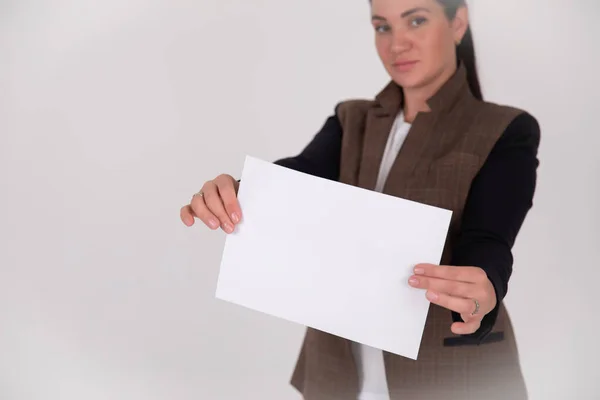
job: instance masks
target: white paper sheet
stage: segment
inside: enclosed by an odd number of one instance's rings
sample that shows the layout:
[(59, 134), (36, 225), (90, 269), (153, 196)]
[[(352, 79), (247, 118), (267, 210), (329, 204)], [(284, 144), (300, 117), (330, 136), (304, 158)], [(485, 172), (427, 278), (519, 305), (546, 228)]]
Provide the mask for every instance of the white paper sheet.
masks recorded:
[(450, 211), (315, 177), (251, 157), (246, 157), (238, 195), (244, 219), (226, 240), (216, 291), (217, 298), (412, 359), (417, 358), (429, 305), (423, 290), (410, 287), (407, 282), (415, 264), (423, 262), (439, 264), (451, 217)]

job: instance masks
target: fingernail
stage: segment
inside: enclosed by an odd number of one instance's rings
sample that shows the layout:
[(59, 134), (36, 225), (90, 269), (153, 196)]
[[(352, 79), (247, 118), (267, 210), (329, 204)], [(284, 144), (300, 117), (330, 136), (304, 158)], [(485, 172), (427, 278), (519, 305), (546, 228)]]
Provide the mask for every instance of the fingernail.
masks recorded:
[(410, 284), (413, 285), (417, 285), (419, 283), (418, 279), (414, 278), (410, 278), (409, 281)]
[(437, 301), (439, 297), (437, 294), (429, 291), (426, 293), (426, 297), (431, 301)]
[(210, 219), (209, 222), (209, 226), (213, 229), (215, 229), (219, 227), (219, 225), (217, 221), (213, 219)]
[(233, 227), (228, 223), (224, 223), (223, 226), (224, 231), (227, 233), (232, 233), (233, 231)]
[(236, 214), (235, 212), (231, 214), (232, 221), (237, 224), (240, 220), (240, 219), (237, 213)]
[(414, 273), (420, 275), (424, 274), (424, 268), (420, 267), (415, 267), (414, 269)]

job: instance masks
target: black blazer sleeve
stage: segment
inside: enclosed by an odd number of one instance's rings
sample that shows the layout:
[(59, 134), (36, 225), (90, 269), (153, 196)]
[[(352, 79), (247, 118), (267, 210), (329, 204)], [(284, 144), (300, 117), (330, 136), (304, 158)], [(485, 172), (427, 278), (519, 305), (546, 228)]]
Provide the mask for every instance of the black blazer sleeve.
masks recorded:
[(337, 115), (337, 106), (336, 113), (328, 117), (321, 129), (313, 138), (311, 142), (296, 156), (280, 159), (274, 162), (274, 163), (297, 171), (332, 180), (338, 181), (340, 173), (340, 164), (342, 141), (342, 127)]
[[(523, 113), (514, 119), (497, 142), (473, 182), (464, 208), (460, 231), (453, 249), (452, 264), (460, 266), (476, 266), (483, 269), (495, 288), (497, 299), (497, 306), (493, 311), (485, 316), (480, 329), (473, 334), (465, 336), (479, 344), (490, 333), (497, 318), (499, 307), (507, 292), (513, 264), (512, 247), (526, 216), (532, 205), (539, 162), (537, 157), (540, 140), (540, 128), (535, 118), (529, 114)], [(453, 312), (453, 321), (461, 321), (460, 315)]]

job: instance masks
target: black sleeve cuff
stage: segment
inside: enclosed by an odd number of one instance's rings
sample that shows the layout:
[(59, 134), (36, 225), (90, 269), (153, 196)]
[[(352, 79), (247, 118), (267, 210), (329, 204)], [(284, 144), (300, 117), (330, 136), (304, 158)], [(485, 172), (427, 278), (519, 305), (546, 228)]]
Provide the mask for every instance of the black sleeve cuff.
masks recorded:
[[(495, 308), (483, 317), (480, 328), (475, 332), (471, 334), (461, 336), (469, 340), (473, 340), (475, 344), (481, 344), (489, 335), (492, 331), (495, 325), (501, 304), (503, 300), (504, 296), (502, 279), (492, 269), (488, 271), (485, 271), (488, 276), (488, 278), (494, 287), (496, 295), (496, 304)], [(452, 312), (452, 316), (453, 322), (464, 322), (459, 313)]]

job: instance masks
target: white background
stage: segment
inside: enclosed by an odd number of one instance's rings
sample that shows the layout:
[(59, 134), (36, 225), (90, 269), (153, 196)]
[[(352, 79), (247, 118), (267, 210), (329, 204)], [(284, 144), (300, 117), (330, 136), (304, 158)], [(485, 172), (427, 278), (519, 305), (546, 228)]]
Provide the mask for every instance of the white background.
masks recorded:
[[(375, 54), (367, 1), (189, 0), (0, 0), (0, 399), (13, 400), (298, 399), (288, 383), (304, 332), (303, 328), (213, 299), (224, 236), (199, 226), (188, 230), (179, 220), (179, 209), (205, 181), (222, 172), (238, 175), (246, 153), (268, 160), (295, 154), (310, 140), (338, 101), (350, 97), (373, 97), (388, 80)], [(525, 108), (538, 118), (543, 129), (539, 183), (535, 204), (515, 245), (515, 269), (507, 300), (517, 333), (522, 363), (532, 399), (597, 399), (600, 394), (598, 323), (600, 164), (598, 160), (600, 99), (598, 35), (600, 11), (597, 1), (479, 0), (471, 9), (484, 91), (489, 100)]]

